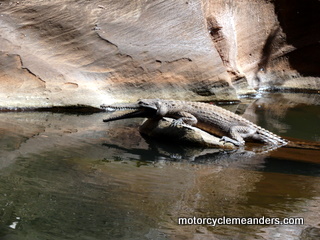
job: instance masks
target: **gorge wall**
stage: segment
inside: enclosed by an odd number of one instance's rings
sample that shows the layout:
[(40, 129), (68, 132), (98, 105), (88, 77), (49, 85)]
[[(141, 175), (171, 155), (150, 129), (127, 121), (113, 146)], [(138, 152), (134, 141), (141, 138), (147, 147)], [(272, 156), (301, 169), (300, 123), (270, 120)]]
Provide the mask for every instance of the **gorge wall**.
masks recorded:
[(134, 101), (140, 98), (169, 98), (191, 100), (234, 100), (245, 94), (253, 94), (256, 89), (277, 87), (320, 90), (319, 45), (320, 2), (316, 0), (301, 1), (297, 0), (243, 0), (239, 1), (223, 0), (156, 0), (152, 1), (136, 0), (91, 0), (56, 0), (6, 1), (0, 1), (0, 107), (42, 107), (78, 105), (98, 106), (102, 103), (108, 103), (122, 101)]

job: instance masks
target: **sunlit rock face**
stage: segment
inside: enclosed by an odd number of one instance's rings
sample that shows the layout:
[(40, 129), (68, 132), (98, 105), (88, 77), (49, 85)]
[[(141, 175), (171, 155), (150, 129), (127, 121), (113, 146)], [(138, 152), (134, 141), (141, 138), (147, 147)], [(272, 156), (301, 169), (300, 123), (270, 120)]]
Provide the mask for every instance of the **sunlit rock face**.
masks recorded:
[(73, 105), (98, 106), (102, 103), (109, 103), (117, 101), (134, 101), (139, 98), (155, 97), (194, 100), (236, 99), (242, 94), (254, 93), (253, 88), (276, 86), (295, 88), (320, 89), (319, 77), (319, 2), (315, 0), (303, 2), (296, 0), (261, 1), (193, 0), (180, 1), (170, 0), (140, 1), (123, 0), (87, 1), (37, 1), (0, 1), (0, 107), (43, 107)]

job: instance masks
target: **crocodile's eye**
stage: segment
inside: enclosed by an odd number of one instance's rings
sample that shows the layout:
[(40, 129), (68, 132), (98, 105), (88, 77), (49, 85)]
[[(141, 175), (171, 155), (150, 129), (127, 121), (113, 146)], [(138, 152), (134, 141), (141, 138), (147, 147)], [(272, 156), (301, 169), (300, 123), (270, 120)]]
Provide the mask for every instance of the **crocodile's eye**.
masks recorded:
[(138, 101), (138, 104), (141, 105), (148, 105), (148, 103), (147, 103), (142, 100)]

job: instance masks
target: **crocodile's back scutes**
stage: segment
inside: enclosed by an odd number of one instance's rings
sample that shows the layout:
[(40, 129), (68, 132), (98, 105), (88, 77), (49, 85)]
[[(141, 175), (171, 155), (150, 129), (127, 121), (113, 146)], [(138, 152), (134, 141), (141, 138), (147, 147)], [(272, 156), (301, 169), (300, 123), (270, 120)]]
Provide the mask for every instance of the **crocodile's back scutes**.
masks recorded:
[(283, 139), (279, 136), (265, 129), (234, 113), (215, 105), (210, 104), (206, 103), (182, 101), (162, 100), (163, 104), (167, 105), (170, 113), (172, 110), (172, 116), (174, 112), (181, 111), (187, 112), (191, 114), (197, 118), (198, 122), (195, 126), (208, 132), (219, 136), (223, 136), (230, 131), (231, 126), (240, 126), (249, 127), (255, 130), (259, 135), (263, 141), (275, 144), (285, 144), (286, 140)]

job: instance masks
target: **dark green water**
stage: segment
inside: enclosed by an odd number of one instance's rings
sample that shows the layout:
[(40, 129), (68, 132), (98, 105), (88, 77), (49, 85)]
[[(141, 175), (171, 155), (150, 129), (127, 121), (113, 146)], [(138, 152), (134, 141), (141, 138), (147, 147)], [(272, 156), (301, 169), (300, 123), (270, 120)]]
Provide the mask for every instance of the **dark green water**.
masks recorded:
[[(106, 124), (101, 121), (106, 113), (97, 113), (90, 115), (84, 115), (42, 112), (10, 112), (0, 114), (0, 239), (10, 240), (31, 239), (184, 239), (298, 239), (303, 229), (320, 228), (320, 151), (281, 148), (266, 154), (254, 155), (243, 152), (228, 153), (215, 150), (185, 148), (173, 143), (166, 144), (143, 139), (138, 132), (139, 119), (113, 122)], [(303, 95), (281, 95), (263, 98), (252, 104), (227, 107), (280, 135), (318, 142), (320, 138), (320, 107), (317, 100), (311, 99)], [(304, 217), (304, 225), (222, 225), (218, 226), (198, 225), (177, 225), (177, 217)], [(307, 100), (313, 104), (307, 105)]]

